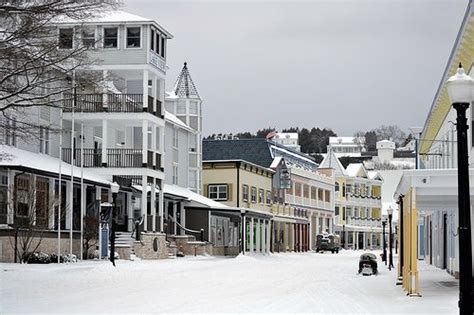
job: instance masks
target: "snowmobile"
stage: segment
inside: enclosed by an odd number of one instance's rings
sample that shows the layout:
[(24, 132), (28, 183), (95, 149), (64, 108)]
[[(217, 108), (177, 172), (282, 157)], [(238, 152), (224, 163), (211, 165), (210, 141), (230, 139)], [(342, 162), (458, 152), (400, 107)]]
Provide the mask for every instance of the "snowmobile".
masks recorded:
[(360, 256), (358, 273), (364, 275), (364, 276), (368, 276), (377, 274), (377, 259), (375, 255), (371, 253), (365, 253)]

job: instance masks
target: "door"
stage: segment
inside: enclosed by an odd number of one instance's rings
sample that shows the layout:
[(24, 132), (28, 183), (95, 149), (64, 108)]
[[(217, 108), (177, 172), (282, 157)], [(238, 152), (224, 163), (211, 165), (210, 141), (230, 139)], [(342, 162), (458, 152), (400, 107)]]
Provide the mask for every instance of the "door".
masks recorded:
[(364, 249), (364, 234), (363, 232), (359, 232), (358, 241), (358, 249)]

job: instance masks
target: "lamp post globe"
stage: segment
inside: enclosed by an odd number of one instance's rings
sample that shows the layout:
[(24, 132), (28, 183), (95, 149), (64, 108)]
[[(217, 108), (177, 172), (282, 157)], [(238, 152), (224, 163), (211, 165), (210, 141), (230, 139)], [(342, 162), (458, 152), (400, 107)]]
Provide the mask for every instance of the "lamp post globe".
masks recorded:
[(460, 314), (473, 314), (472, 300), (474, 297), (472, 291), (472, 246), (471, 233), (470, 200), (469, 170), (467, 137), (468, 127), (466, 117), (466, 112), (473, 100), (474, 80), (469, 76), (465, 72), (460, 62), (457, 72), (447, 80), (446, 85), (448, 94), (453, 107), (456, 111), (457, 146), (458, 178), (458, 213), (459, 265), (459, 305)]
[(116, 222), (115, 224), (116, 218), (116, 203), (117, 195), (119, 191), (120, 187), (116, 182), (113, 182), (110, 186), (112, 194), (113, 201), (112, 214), (111, 233), (110, 236), (110, 260), (115, 267), (115, 240), (116, 236), (115, 234), (116, 226), (115, 228)]
[(393, 256), (392, 247), (393, 242), (392, 227), (393, 209), (389, 206), (389, 207), (387, 210), (388, 217), (389, 231), (388, 230), (389, 236), (389, 254), (388, 269), (390, 270), (394, 267), (393, 264)]

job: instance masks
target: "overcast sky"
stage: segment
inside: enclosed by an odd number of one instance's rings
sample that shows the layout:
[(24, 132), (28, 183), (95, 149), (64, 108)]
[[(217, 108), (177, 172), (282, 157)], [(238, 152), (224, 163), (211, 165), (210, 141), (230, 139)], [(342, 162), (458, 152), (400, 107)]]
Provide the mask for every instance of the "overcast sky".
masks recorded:
[(167, 62), (170, 68), (167, 74), (167, 88), (171, 89), (184, 61), (187, 61), (191, 75), (203, 99), (203, 134), (251, 131), (270, 126), (279, 129), (292, 126), (309, 127), (331, 127), (339, 136), (350, 135), (359, 130), (368, 130), (383, 124), (396, 124), (405, 129), (411, 126), (423, 126), (462, 20), (468, 0), (363, 0), (341, 1), (336, 0), (318, 1), (183, 1), (125, 0), (125, 10), (155, 20), (173, 34), (174, 38), (169, 41)]

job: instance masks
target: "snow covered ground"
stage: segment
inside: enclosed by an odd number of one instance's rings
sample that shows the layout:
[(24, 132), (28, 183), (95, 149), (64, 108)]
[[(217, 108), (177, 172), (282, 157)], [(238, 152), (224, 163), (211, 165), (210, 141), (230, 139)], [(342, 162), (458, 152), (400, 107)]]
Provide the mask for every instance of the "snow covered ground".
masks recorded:
[(124, 313), (186, 313), (190, 312), (211, 313), (234, 312), (245, 313), (259, 312), (270, 313), (286, 313), (290, 312), (364, 314), (398, 313), (457, 314), (458, 283), (446, 273), (420, 262), (420, 284), (423, 297), (406, 297), (400, 286), (395, 285), (395, 271), (389, 272), (379, 260), (379, 276), (361, 276), (356, 274), (360, 252), (343, 251), (339, 254), (294, 253), (265, 256), (240, 256), (236, 258), (194, 257), (156, 261), (119, 261), (114, 269), (109, 262), (90, 261), (66, 265), (30, 265), (0, 264), (0, 313), (113, 313), (117, 312)]

